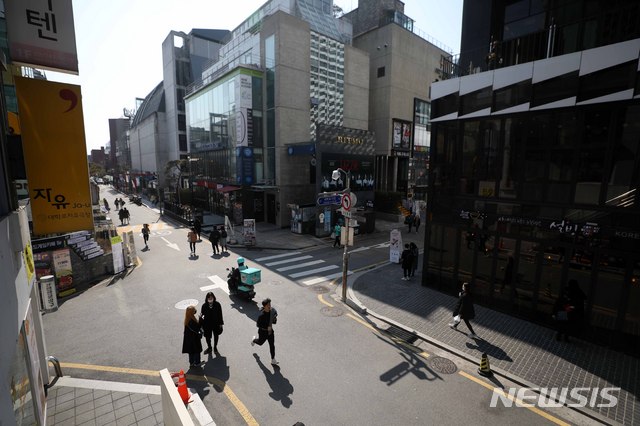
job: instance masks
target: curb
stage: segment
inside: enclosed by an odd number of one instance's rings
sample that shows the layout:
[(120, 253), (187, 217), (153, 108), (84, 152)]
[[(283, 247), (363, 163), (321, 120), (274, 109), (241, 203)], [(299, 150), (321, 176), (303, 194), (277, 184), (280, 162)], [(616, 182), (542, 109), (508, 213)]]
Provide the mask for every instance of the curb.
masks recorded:
[[(357, 297), (353, 289), (353, 285), (361, 275), (369, 271), (379, 269), (390, 263), (389, 261), (385, 261), (367, 268), (364, 268), (351, 276), (351, 280), (347, 282), (347, 300), (345, 304), (363, 315), (368, 315), (386, 323), (401, 329), (408, 333), (412, 334), (422, 340), (469, 362), (479, 364), (479, 360), (466, 353), (461, 351), (396, 321), (375, 312), (366, 307)], [(540, 394), (539, 390), (532, 389), (541, 387), (529, 381), (506, 371), (500, 368), (492, 367), (491, 371), (500, 376), (515, 383), (520, 386), (530, 388), (536, 393)], [(563, 406), (579, 413), (601, 424), (608, 425), (622, 425), (621, 423), (611, 420), (596, 412), (583, 410), (581, 407), (568, 407), (565, 402)], [(341, 287), (337, 286), (336, 294)], [(338, 300), (342, 301), (339, 296)], [(550, 397), (547, 393), (545, 396)]]

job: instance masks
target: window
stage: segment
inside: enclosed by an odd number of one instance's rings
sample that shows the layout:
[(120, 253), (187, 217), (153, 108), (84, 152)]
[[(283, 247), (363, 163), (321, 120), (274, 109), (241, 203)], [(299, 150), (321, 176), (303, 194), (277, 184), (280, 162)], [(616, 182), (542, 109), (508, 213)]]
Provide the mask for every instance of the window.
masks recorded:
[(634, 60), (629, 62), (581, 76), (580, 79), (580, 89), (577, 101), (582, 101), (634, 88), (638, 61)]
[(178, 130), (181, 131), (186, 131), (186, 119), (184, 114), (178, 114)]
[(187, 146), (187, 138), (186, 134), (179, 134), (179, 147), (180, 151), (188, 151)]
[(533, 89), (532, 98), (530, 106), (533, 107), (547, 104), (553, 102), (573, 97), (578, 92), (579, 83), (578, 70), (561, 76), (539, 82), (533, 85)]
[(494, 91), (493, 107), (493, 111), (498, 111), (522, 104), (528, 102), (531, 96), (531, 80), (526, 80)]
[(385, 68), (384, 66), (382, 67), (378, 67), (377, 72), (377, 77), (380, 78), (385, 76)]
[(491, 107), (492, 101), (492, 87), (491, 86), (460, 96), (460, 115), (465, 115), (477, 111)]

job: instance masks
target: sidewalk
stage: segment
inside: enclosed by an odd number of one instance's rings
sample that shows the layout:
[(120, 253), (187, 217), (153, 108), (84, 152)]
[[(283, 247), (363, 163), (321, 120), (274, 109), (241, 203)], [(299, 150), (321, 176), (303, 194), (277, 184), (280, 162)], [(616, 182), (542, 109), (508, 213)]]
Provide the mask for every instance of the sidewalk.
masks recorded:
[(420, 285), (421, 278), (418, 274), (410, 281), (403, 281), (401, 268), (395, 264), (387, 264), (377, 268), (354, 276), (351, 280), (350, 299), (367, 314), (415, 334), (422, 339), (471, 361), (478, 363), (483, 352), (488, 355), (492, 370), (526, 387), (583, 387), (592, 388), (615, 387), (622, 388), (618, 393), (612, 392), (618, 399), (617, 406), (610, 408), (587, 408), (579, 410), (593, 418), (608, 423), (616, 422), (627, 425), (640, 425), (640, 360), (603, 347), (575, 339), (570, 343), (555, 341), (555, 331), (499, 312), (476, 305), (476, 317), (472, 324), (480, 339), (471, 339), (463, 322), (456, 331), (448, 327), (457, 298)]

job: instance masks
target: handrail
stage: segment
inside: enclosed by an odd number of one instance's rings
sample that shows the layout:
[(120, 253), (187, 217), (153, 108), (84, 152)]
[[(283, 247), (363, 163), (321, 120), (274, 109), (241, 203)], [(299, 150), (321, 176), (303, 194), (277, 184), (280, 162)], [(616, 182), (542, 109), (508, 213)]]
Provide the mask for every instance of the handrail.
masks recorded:
[(53, 363), (56, 374), (55, 378), (49, 383), (44, 384), (45, 396), (46, 396), (48, 392), (48, 388), (49, 389), (54, 386), (58, 379), (58, 378), (63, 377), (63, 375), (60, 364), (59, 360), (56, 357), (52, 356), (47, 356), (46, 358), (47, 362)]

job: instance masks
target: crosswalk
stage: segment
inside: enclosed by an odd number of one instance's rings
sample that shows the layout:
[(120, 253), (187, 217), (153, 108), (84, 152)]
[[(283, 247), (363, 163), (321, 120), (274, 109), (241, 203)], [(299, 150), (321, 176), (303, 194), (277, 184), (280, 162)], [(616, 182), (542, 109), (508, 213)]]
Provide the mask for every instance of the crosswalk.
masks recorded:
[[(328, 264), (323, 259), (315, 259), (310, 255), (297, 251), (287, 252), (287, 253), (258, 258), (252, 260), (260, 263), (271, 270), (277, 272), (303, 284), (308, 286), (330, 281), (337, 278), (342, 277), (342, 265)], [(352, 271), (347, 271), (348, 276), (352, 274)]]

